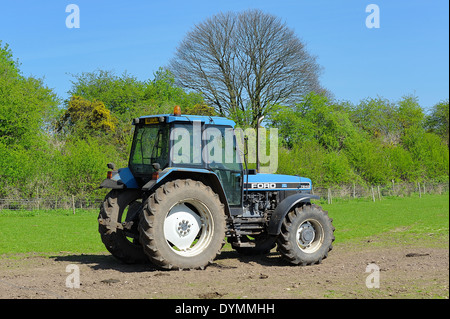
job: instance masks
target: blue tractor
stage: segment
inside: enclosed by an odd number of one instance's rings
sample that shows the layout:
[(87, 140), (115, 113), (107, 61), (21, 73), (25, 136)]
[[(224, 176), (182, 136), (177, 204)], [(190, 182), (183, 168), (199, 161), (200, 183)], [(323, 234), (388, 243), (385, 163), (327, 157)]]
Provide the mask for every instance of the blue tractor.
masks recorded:
[(174, 114), (144, 116), (133, 120), (134, 132), (128, 167), (115, 170), (113, 163), (108, 164), (108, 176), (99, 187), (111, 189), (101, 206), (98, 218), (100, 234), (103, 242), (110, 253), (124, 263), (150, 262), (164, 269), (202, 269), (215, 260), (227, 240), (236, 251), (242, 254), (265, 254), (276, 246), (281, 256), (294, 265), (310, 265), (320, 263), (332, 248), (334, 237), (334, 227), (326, 211), (310, 201), (319, 198), (311, 194), (311, 180), (303, 177), (261, 173), (243, 166), (241, 153), (233, 131), (235, 122), (222, 117), (182, 115), (179, 107), (175, 107)]

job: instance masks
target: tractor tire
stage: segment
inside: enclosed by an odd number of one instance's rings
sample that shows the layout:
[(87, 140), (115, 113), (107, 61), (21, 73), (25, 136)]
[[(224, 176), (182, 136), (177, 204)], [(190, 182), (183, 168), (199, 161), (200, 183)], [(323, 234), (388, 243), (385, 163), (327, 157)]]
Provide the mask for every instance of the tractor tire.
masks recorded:
[(226, 225), (224, 206), (217, 194), (213, 192), (211, 188), (198, 181), (187, 179), (181, 179), (168, 182), (157, 189), (148, 199), (144, 205), (140, 223), (140, 240), (148, 257), (152, 263), (164, 269), (202, 269), (212, 262), (220, 252), (224, 244)]
[(292, 264), (297, 265), (306, 265), (319, 264), (327, 257), (328, 253), (332, 248), (332, 243), (335, 239), (334, 234), (335, 229), (332, 225), (332, 220), (322, 208), (313, 204), (307, 203), (296, 207), (286, 215), (281, 228), (281, 232), (277, 240), (277, 249), (281, 254), (283, 258)]
[(140, 210), (142, 210), (141, 194), (138, 190), (111, 190), (106, 196), (104, 201), (101, 205), (100, 212), (98, 217), (99, 227), (98, 229), (103, 243), (108, 251), (117, 259), (122, 262), (127, 264), (142, 263), (148, 262), (148, 259), (143, 250), (138, 240), (139, 234), (137, 225), (139, 221), (138, 215)]

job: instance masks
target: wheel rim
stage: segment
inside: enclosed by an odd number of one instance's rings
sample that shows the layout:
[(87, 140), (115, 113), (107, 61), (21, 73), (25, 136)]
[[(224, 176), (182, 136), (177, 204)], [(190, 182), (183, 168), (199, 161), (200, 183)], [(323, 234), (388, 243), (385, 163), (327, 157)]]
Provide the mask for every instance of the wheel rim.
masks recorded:
[(313, 219), (308, 219), (301, 224), (298, 228), (296, 234), (296, 241), (298, 246), (303, 252), (308, 253), (312, 253), (318, 250), (321, 246), (323, 242), (324, 238), (324, 231), (322, 225), (317, 221)]
[(176, 203), (169, 211), (165, 218), (164, 225), (164, 234), (166, 242), (173, 252), (179, 255), (187, 257), (195, 256), (201, 253), (207, 248), (211, 241), (213, 236), (213, 225), (212, 214), (205, 204), (195, 199), (188, 199)]

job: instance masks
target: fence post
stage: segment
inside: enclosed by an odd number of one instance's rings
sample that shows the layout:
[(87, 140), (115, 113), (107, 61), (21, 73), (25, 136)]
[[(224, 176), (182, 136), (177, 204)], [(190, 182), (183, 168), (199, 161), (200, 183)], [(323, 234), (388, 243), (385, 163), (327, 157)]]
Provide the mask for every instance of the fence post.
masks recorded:
[(355, 200), (356, 196), (356, 186), (354, 181), (353, 183), (353, 197)]
[(419, 196), (421, 199), (421, 191), (420, 182), (418, 182)]
[(375, 202), (375, 197), (373, 185), (372, 187), (371, 185), (372, 195), (373, 202)]
[(392, 193), (393, 191), (392, 195), (395, 196), (395, 192), (394, 179), (392, 179)]
[(328, 188), (328, 204), (332, 204), (332, 199), (331, 190), (332, 189)]
[(74, 195), (72, 195), (72, 200), (73, 214), (75, 214), (75, 206)]
[(381, 186), (377, 185), (378, 194), (379, 200), (381, 200), (381, 196), (380, 187)]
[(37, 198), (36, 197), (37, 202), (37, 209), (38, 211), (40, 207), (39, 196), (39, 188), (38, 186), (36, 190), (37, 194), (36, 196)]

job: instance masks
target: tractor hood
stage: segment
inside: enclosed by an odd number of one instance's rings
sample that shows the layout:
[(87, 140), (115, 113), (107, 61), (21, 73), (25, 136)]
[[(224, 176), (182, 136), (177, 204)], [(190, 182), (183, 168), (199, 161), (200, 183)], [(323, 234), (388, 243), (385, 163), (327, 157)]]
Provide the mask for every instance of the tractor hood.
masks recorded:
[(247, 181), (247, 177), (244, 177), (245, 186), (247, 186), (249, 191), (274, 190), (311, 190), (311, 181), (310, 179), (298, 176), (285, 175), (275, 174), (268, 174), (258, 173), (254, 175), (248, 175), (248, 183)]

